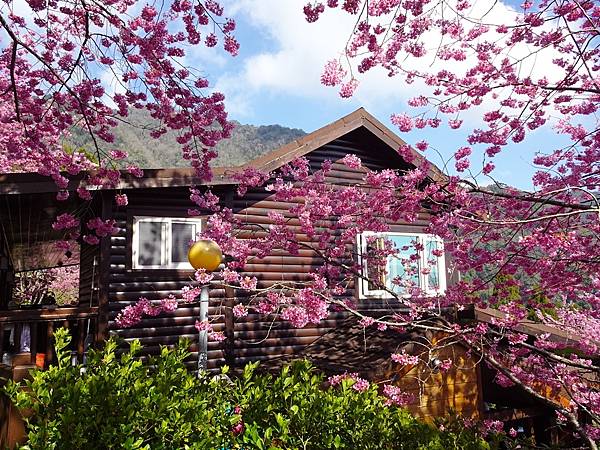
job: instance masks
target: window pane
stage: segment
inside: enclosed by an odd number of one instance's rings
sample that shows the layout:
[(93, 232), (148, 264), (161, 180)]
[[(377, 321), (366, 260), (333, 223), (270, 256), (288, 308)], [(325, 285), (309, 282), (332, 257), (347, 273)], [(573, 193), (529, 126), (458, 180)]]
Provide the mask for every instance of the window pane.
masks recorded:
[[(398, 253), (388, 258), (388, 280), (387, 284), (394, 292), (402, 294), (406, 292), (408, 287), (419, 287), (419, 269), (418, 258), (416, 258), (417, 252), (415, 248), (415, 243), (419, 237), (415, 236), (393, 236), (386, 236), (387, 241), (391, 241)], [(391, 283), (396, 278), (401, 280), (401, 285)]]
[(161, 247), (163, 240), (162, 223), (158, 222), (138, 222), (138, 261), (140, 265), (161, 265)]
[(435, 256), (433, 252), (435, 250), (442, 250), (442, 246), (440, 242), (433, 240), (427, 240), (426, 244), (426, 248), (427, 262), (430, 272), (428, 276), (428, 289), (433, 290), (438, 290), (440, 286), (439, 261), (439, 257)]
[(184, 262), (188, 261), (187, 255), (190, 242), (195, 238), (195, 224), (185, 223), (172, 223), (171, 234), (172, 238), (171, 259), (174, 263)]

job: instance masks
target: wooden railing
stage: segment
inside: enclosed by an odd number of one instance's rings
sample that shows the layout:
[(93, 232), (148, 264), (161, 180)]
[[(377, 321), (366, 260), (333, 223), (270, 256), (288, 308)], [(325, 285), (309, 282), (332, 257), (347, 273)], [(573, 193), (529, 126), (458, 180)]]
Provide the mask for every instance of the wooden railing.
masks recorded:
[(73, 355), (73, 362), (83, 362), (84, 355), (89, 345), (94, 342), (97, 331), (97, 325), (98, 307), (59, 307), (51, 309), (14, 310), (0, 311), (0, 351), (1, 363), (6, 366), (13, 367), (36, 364), (41, 367), (45, 367), (55, 359), (53, 334), (57, 327), (66, 327), (71, 331), (72, 337), (71, 351)]

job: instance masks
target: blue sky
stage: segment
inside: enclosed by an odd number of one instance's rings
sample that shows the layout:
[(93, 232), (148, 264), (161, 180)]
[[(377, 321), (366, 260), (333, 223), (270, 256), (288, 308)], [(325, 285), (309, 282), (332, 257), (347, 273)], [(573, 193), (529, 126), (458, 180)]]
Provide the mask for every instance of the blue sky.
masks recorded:
[[(405, 100), (415, 95), (415, 87), (405, 85), (400, 78), (389, 78), (381, 71), (371, 71), (364, 76), (354, 98), (349, 100), (340, 98), (336, 89), (322, 86), (318, 78), (326, 61), (339, 56), (353, 24), (351, 17), (339, 14), (326, 14), (315, 24), (307, 24), (301, 11), (306, 0), (225, 0), (226, 12), (237, 20), (238, 28), (235, 34), (241, 44), (240, 54), (235, 58), (206, 49), (198, 51), (191, 56), (189, 62), (204, 71), (215, 87), (226, 95), (226, 103), (232, 119), (256, 125), (277, 124), (312, 131), (343, 116), (362, 106), (396, 132), (389, 120), (391, 114), (404, 111), (411, 112)], [(522, 188), (531, 188), (530, 178), (535, 170), (530, 161), (536, 151), (550, 151), (557, 143), (557, 137), (551, 128), (536, 132), (520, 145), (514, 145), (495, 159), (497, 169), (493, 174), (497, 180)], [(459, 146), (465, 145), (465, 133), (442, 128), (434, 130), (419, 130), (406, 134), (400, 134), (409, 144), (425, 139), (447, 160)], [(465, 118), (466, 127), (477, 127), (480, 123), (474, 112)], [(500, 3), (498, 18), (515, 11)], [(439, 165), (443, 161), (432, 151), (427, 157)], [(473, 160), (473, 167), (480, 167), (481, 155)], [(485, 185), (491, 181), (481, 178), (480, 182)]]

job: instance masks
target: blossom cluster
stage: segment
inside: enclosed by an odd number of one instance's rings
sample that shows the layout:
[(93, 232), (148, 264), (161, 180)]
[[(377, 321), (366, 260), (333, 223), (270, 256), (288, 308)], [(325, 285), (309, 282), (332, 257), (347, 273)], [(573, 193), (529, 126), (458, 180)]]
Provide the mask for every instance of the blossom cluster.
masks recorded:
[[(49, 5), (43, 1), (30, 1), (2, 15), (2, 27), (6, 38), (0, 44), (0, 172), (35, 172), (52, 178), (58, 187), (57, 200), (67, 200), (74, 189), (81, 200), (90, 200), (96, 188), (116, 189), (123, 174), (115, 167), (122, 167), (128, 157), (127, 149), (117, 148), (114, 130), (119, 123), (127, 120), (131, 110), (144, 110), (153, 122), (139, 126), (149, 129), (152, 138), (159, 138), (169, 131), (175, 134), (182, 153), (203, 181), (212, 177), (209, 162), (217, 156), (213, 148), (217, 142), (230, 136), (233, 124), (228, 121), (221, 93), (207, 90), (209, 84), (199, 68), (186, 67), (185, 61), (194, 47), (213, 47), (222, 39), (223, 50), (234, 56), (239, 52), (239, 45), (234, 36), (235, 22), (223, 16), (223, 7), (215, 0), (188, 1), (176, 0), (163, 8), (133, 0), (120, 0), (98, 3), (57, 0)], [(63, 144), (72, 132), (89, 134), (92, 145), (84, 151)], [(78, 234), (76, 221), (63, 215), (56, 220), (55, 229), (71, 229)], [(83, 236), (86, 243), (95, 244), (109, 232), (99, 225), (94, 232)], [(129, 203), (126, 194), (117, 193), (114, 200), (119, 207)], [(142, 176), (142, 170), (129, 164), (126, 171), (136, 177)], [(70, 179), (77, 183), (73, 190)]]
[(126, 306), (117, 316), (115, 321), (119, 327), (126, 328), (131, 327), (138, 324), (142, 319), (144, 315), (153, 316), (151, 317), (157, 316), (164, 312), (172, 312), (177, 308), (178, 304), (177, 299), (171, 295), (166, 298), (161, 300), (157, 303), (151, 301), (145, 298), (141, 298), (134, 304)]
[(366, 380), (360, 377), (359, 377), (357, 373), (343, 373), (345, 374), (330, 376), (328, 379), (329, 384), (332, 386), (337, 386), (341, 384), (345, 380), (351, 380), (352, 384), (351, 383), (351, 388), (359, 392), (363, 392), (369, 389), (370, 383)]
[(386, 398), (386, 405), (405, 406), (409, 404), (414, 401), (414, 394), (404, 391), (400, 387), (389, 384), (385, 384), (383, 388), (383, 394)]

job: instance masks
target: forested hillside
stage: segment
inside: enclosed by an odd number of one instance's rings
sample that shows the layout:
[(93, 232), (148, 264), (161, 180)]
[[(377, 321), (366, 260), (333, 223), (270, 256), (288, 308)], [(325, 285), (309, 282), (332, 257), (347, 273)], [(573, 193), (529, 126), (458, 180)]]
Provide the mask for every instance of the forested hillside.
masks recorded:
[[(180, 146), (176, 141), (177, 134), (170, 132), (157, 139), (151, 137), (150, 132), (158, 126), (149, 116), (142, 112), (134, 110), (127, 119), (131, 124), (122, 123), (115, 130), (116, 137), (114, 147), (127, 150), (130, 156), (127, 163), (132, 163), (143, 168), (189, 167), (189, 162), (184, 160), (181, 156)], [(245, 125), (235, 122), (236, 126), (230, 138), (219, 143), (216, 148), (220, 156), (213, 162), (213, 166), (236, 166), (247, 162), (261, 155), (307, 134), (303, 130), (289, 128), (278, 125), (259, 126)], [(74, 133), (69, 140), (69, 144), (78, 147), (82, 147), (92, 150), (93, 146), (89, 135), (82, 130)]]

